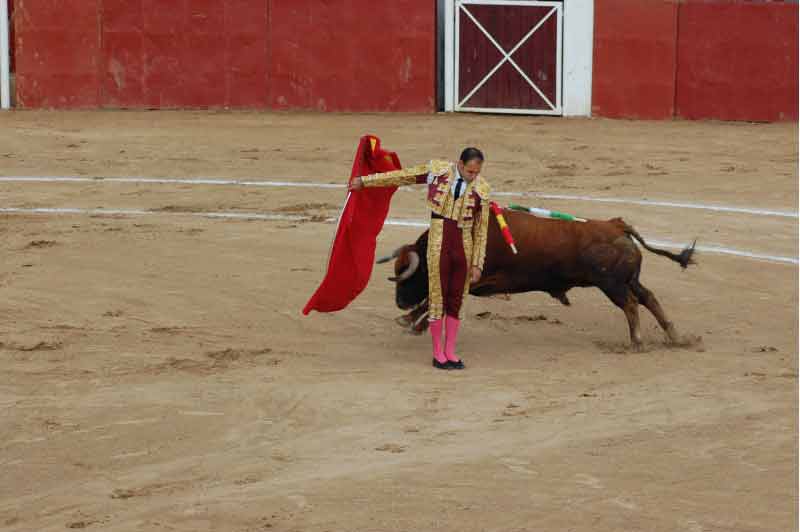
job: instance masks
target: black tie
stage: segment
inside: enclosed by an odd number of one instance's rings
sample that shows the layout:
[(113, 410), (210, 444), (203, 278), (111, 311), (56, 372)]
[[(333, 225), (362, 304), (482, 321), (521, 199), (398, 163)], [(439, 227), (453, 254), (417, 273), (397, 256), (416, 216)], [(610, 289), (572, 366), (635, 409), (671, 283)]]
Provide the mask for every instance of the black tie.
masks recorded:
[(456, 200), (460, 197), (461, 193), (461, 189), (463, 184), (463, 178), (459, 177), (457, 181), (454, 197)]

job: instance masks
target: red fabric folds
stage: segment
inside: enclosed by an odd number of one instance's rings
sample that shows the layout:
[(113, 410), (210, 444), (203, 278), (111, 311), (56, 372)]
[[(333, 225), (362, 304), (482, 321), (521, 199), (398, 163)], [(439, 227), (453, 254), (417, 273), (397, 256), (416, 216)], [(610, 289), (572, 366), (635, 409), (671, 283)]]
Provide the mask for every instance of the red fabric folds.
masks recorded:
[[(306, 315), (313, 310), (320, 312), (333, 312), (343, 309), (361, 293), (369, 281), (375, 259), (376, 239), (388, 214), (391, 199), (397, 187), (364, 188), (348, 194), (336, 231), (328, 262), (327, 272), (319, 287), (301, 311)], [(351, 172), (351, 178), (400, 169), (401, 165), (396, 153), (382, 150), (379, 138), (372, 135), (365, 135), (360, 140)]]

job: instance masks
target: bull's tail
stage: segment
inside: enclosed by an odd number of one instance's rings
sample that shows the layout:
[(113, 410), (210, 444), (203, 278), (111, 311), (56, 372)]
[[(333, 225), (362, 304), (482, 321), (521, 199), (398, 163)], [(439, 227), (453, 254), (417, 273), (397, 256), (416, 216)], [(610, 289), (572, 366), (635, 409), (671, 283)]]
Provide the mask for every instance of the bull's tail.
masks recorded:
[(653, 247), (647, 244), (643, 237), (631, 226), (626, 223), (625, 228), (625, 233), (634, 238), (647, 250), (655, 254), (666, 257), (673, 261), (677, 262), (685, 270), (689, 264), (696, 264), (693, 257), (695, 251), (696, 239), (691, 245), (683, 249), (681, 253), (677, 254), (669, 251)]

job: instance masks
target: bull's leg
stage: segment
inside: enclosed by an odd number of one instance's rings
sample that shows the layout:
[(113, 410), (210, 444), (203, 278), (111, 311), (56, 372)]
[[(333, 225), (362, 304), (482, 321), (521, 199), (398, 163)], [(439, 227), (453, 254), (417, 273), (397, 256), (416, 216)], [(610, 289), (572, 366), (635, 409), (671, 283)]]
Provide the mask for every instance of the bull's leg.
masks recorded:
[(639, 301), (643, 305), (652, 313), (667, 336), (668, 340), (671, 344), (676, 344), (681, 341), (673, 323), (667, 317), (663, 309), (654, 294), (637, 280), (634, 280), (631, 284), (631, 288)]
[(428, 307), (426, 302), (424, 302), (409, 312), (396, 318), (396, 323), (404, 328), (408, 328), (413, 334), (420, 334), (426, 330), (429, 324), (427, 319), (428, 311)]
[(428, 317), (428, 309), (427, 304), (424, 308), (419, 310), (415, 315), (415, 319), (411, 326), (411, 332), (415, 334), (421, 334), (427, 330), (430, 324)]
[(625, 314), (629, 325), (630, 335), (632, 346), (635, 351), (643, 351), (643, 346), (638, 309), (639, 302), (635, 295), (630, 291), (628, 291), (623, 308)]
[(400, 316), (395, 319), (395, 322), (399, 325), (404, 328), (409, 327), (413, 322), (413, 311), (408, 313), (407, 313)]
[(636, 351), (642, 351), (643, 347), (638, 310), (639, 301), (630, 288), (625, 285), (612, 285), (614, 286), (602, 287), (600, 288), (610, 300), (617, 306), (622, 309), (625, 314), (629, 327), (632, 348)]

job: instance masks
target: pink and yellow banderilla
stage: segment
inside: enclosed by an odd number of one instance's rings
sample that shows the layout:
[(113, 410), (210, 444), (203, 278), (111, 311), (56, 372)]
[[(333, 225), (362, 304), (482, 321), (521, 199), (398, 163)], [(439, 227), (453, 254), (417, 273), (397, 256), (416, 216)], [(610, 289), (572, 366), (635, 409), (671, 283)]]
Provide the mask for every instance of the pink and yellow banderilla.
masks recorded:
[(502, 213), (502, 209), (496, 202), (490, 202), (490, 209), (495, 216), (504, 238), (514, 254), (517, 254), (517, 249), (515, 245), (513, 237)]

